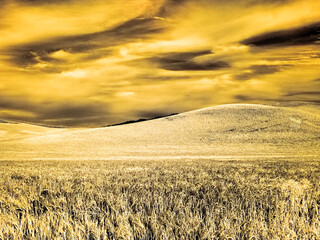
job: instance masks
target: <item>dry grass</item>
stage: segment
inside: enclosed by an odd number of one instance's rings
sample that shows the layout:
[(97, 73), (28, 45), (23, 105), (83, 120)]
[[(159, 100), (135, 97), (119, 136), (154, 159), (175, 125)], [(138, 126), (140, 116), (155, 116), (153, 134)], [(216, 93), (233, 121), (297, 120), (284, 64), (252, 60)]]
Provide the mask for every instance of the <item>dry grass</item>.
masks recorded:
[(33, 162), (0, 162), (0, 239), (164, 239), (320, 239), (320, 189), (319, 185), (320, 173), (320, 161), (314, 161), (243, 161), (205, 161), (88, 161), (84, 162), (68, 161)]

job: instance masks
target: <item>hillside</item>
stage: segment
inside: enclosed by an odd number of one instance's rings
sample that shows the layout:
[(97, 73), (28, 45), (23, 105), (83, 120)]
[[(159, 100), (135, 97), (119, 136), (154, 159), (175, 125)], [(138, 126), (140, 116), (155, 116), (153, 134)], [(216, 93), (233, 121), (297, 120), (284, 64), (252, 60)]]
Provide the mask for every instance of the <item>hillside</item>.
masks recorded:
[(207, 108), (149, 121), (111, 127), (82, 130), (74, 130), (65, 132), (45, 133), (36, 137), (32, 136), (21, 140), (8, 141), (3, 145), (1, 159), (140, 159), (195, 158), (206, 158), (259, 157), (263, 158), (270, 157), (295, 157), (308, 155), (318, 157), (320, 146), (320, 115), (316, 107), (283, 107), (249, 104), (230, 104)]
[(66, 131), (65, 129), (52, 128), (41, 126), (24, 123), (7, 122), (7, 121), (0, 120), (0, 143), (1, 145), (5, 144), (3, 142), (13, 141), (20, 140), (32, 137), (41, 136), (54, 133)]

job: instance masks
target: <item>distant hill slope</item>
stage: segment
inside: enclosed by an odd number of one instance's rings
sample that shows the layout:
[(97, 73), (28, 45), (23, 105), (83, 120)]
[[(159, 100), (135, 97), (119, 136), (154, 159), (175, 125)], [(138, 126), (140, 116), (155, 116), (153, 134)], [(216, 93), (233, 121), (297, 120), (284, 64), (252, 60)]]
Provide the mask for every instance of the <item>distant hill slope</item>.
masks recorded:
[(249, 104), (232, 104), (212, 107), (149, 121), (111, 127), (72, 131), (45, 135), (7, 143), (0, 158), (15, 159), (136, 159), (189, 158), (206, 158), (238, 156), (291, 156), (306, 155), (319, 156), (320, 142), (320, 115), (318, 111), (312, 111), (312, 107), (307, 109), (296, 107), (283, 107)]
[(176, 115), (179, 113), (171, 113), (173, 114), (162, 116), (158, 116), (151, 118), (143, 118), (135, 120), (131, 120), (119, 123), (108, 125), (104, 127), (111, 127), (115, 126), (124, 125), (135, 123), (148, 121), (157, 119), (166, 117)]
[(62, 129), (50, 128), (42, 126), (35, 125), (24, 123), (17, 123), (0, 120), (0, 140), (0, 145), (4, 145), (1, 142), (8, 141), (12, 141), (38, 136), (42, 136), (48, 134), (52, 134), (52, 133), (65, 131), (67, 131)]

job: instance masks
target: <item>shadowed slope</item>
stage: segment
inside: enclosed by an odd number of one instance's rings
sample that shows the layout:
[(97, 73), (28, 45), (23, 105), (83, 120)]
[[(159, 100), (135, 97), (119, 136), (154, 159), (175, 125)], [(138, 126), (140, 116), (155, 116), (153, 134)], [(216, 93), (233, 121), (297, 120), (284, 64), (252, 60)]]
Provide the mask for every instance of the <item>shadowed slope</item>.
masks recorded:
[[(6, 158), (21, 159), (108, 159), (147, 158), (153, 159), (160, 158), (205, 158), (243, 156), (276, 156), (318, 155), (317, 149), (320, 145), (320, 117), (318, 112), (295, 107), (280, 107), (249, 104), (232, 104), (212, 107), (154, 120), (127, 125), (85, 130), (76, 130), (65, 133), (60, 133), (25, 139), (7, 144), (5, 154)], [(14, 147), (20, 151), (14, 150)]]

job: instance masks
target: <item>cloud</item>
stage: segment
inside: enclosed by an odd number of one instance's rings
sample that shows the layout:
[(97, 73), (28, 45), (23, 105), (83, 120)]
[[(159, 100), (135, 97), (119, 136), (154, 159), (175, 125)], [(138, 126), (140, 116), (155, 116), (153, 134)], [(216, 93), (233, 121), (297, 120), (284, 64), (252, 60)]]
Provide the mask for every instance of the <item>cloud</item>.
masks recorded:
[(320, 34), (320, 22), (316, 22), (311, 24), (292, 29), (270, 32), (258, 35), (241, 41), (242, 44), (258, 47), (289, 46), (296, 45), (319, 44)]
[(261, 75), (266, 75), (276, 73), (280, 71), (281, 70), (280, 67), (282, 66), (274, 65), (253, 65), (246, 69), (245, 68), (245, 72), (237, 75), (235, 75), (235, 79), (238, 80), (248, 80)]
[(25, 100), (25, 98), (21, 96), (22, 97), (15, 97), (4, 95), (0, 95), (0, 103), (1, 109), (12, 109), (23, 110), (27, 109), (32, 108), (32, 106), (29, 102)]
[(193, 1), (191, 0), (167, 0), (158, 11), (157, 15), (161, 17), (167, 17), (174, 14), (177, 10), (177, 8), (181, 8), (185, 3)]
[(287, 4), (296, 0), (227, 0), (229, 1), (221, 0), (167, 0), (159, 10), (158, 15), (164, 17), (172, 15), (179, 9), (183, 7), (186, 4), (191, 2), (199, 4), (203, 4), (215, 6), (244, 6), (265, 5), (275, 4), (279, 5), (283, 4)]
[(315, 96), (320, 96), (320, 91), (296, 91), (294, 92), (289, 93), (284, 95), (287, 96), (299, 96), (303, 95), (310, 96), (314, 95)]
[(70, 2), (75, 0), (17, 0), (15, 1), (21, 4), (32, 5), (38, 6), (50, 4), (65, 4), (66, 2)]
[(44, 106), (45, 111), (40, 111), (37, 117), (39, 122), (39, 120), (45, 124), (53, 125), (68, 126), (86, 126), (90, 125), (97, 126), (102, 125), (109, 121), (108, 116), (109, 110), (107, 104), (97, 103), (92, 103), (88, 102), (82, 103), (77, 102), (77, 103), (54, 104), (54, 105), (47, 107)]
[(233, 97), (237, 100), (244, 101), (252, 100), (253, 99), (249, 96), (244, 95), (240, 94), (236, 95)]
[(262, 102), (265, 103), (280, 102), (283, 100), (278, 100), (277, 98), (270, 96), (271, 97), (259, 96), (250, 96), (250, 94), (247, 95), (243, 94), (238, 94), (232, 97), (237, 101), (235, 102), (240, 102), (238, 101), (245, 103), (245, 102), (252, 103)]
[(155, 63), (161, 68), (166, 70), (175, 71), (205, 71), (222, 69), (230, 66), (228, 63), (220, 60), (209, 60), (200, 62), (195, 59), (198, 57), (206, 55), (211, 54), (212, 51), (206, 50), (204, 51), (196, 51), (182, 52), (166, 53), (159, 56), (152, 57), (146, 59), (151, 62)]
[[(40, 123), (51, 126), (91, 126), (97, 126), (102, 125), (109, 121), (108, 117), (109, 109), (107, 105), (99, 102), (83, 102), (74, 100), (74, 102), (66, 102), (62, 101), (50, 102), (38, 102), (26, 100), (26, 97), (20, 96), (13, 97), (11, 96), (0, 95), (0, 106), (1, 104), (0, 115), (0, 119), (16, 120), (29, 122)], [(20, 115), (15, 114), (16, 111)]]
[(88, 34), (82, 34), (73, 36), (53, 38), (48, 40), (23, 44), (9, 47), (5, 50), (2, 51), (9, 56), (14, 64), (22, 67), (31, 66), (41, 62), (52, 62), (58, 60), (49, 55), (55, 52), (62, 51), (73, 53), (90, 53), (84, 60), (88, 60), (88, 58), (97, 59), (110, 53), (112, 50), (105, 50), (108, 48), (123, 44), (132, 41), (136, 39), (147, 38), (154, 34), (159, 33), (165, 29), (165, 27), (162, 20), (154, 18), (134, 18), (119, 25), (111, 29)]
[(300, 97), (292, 98), (284, 98), (280, 99), (269, 97), (271, 98), (267, 98), (259, 97), (261, 98), (253, 97), (248, 95), (244, 95), (238, 94), (240, 95), (235, 95), (234, 98), (236, 101), (237, 102), (244, 102), (259, 103), (264, 102), (262, 103), (272, 104), (276, 104), (280, 106), (294, 106), (305, 105), (306, 103), (315, 104), (320, 104), (320, 100), (318, 99), (309, 99)]
[[(312, 0), (132, 0), (89, 1), (85, 0), (7, 0), (9, 4), (1, 5), (0, 13), (0, 118), (25, 121), (60, 126), (101, 126), (129, 120), (186, 111), (212, 105), (238, 102), (255, 102), (260, 103), (298, 99), (317, 100), (320, 96), (312, 92), (319, 91), (320, 64), (318, 38), (318, 25), (320, 17), (320, 2)], [(301, 95), (285, 96), (300, 92)]]
[(66, 103), (59, 105), (48, 106), (44, 112), (43, 110), (39, 117), (42, 119), (63, 118), (61, 119), (68, 118), (82, 118), (95, 116), (99, 116), (106, 113), (107, 107), (104, 105), (96, 103)]
[(8, 4), (14, 2), (20, 4), (30, 5), (35, 6), (39, 6), (50, 4), (60, 4), (73, 1), (75, 0), (13, 0), (15, 1), (9, 0), (0, 0), (0, 4), (5, 5), (3, 4)]
[(217, 70), (223, 68), (229, 67), (228, 63), (222, 61), (218, 61), (203, 63), (202, 64), (191, 61), (177, 60), (177, 61), (169, 59), (159, 59), (160, 67), (167, 70), (176, 71), (202, 71)]
[(242, 0), (238, 1), (236, 0), (232, 0), (235, 4), (235, 2), (239, 2), (240, 3), (248, 6), (259, 5), (268, 5), (273, 4), (271, 5), (277, 4), (275, 5), (287, 4), (292, 2), (296, 0)]
[(160, 81), (170, 81), (181, 80), (185, 80), (197, 78), (201, 77), (199, 76), (181, 75), (158, 75), (154, 76), (149, 74), (142, 74), (135, 77), (145, 80)]

